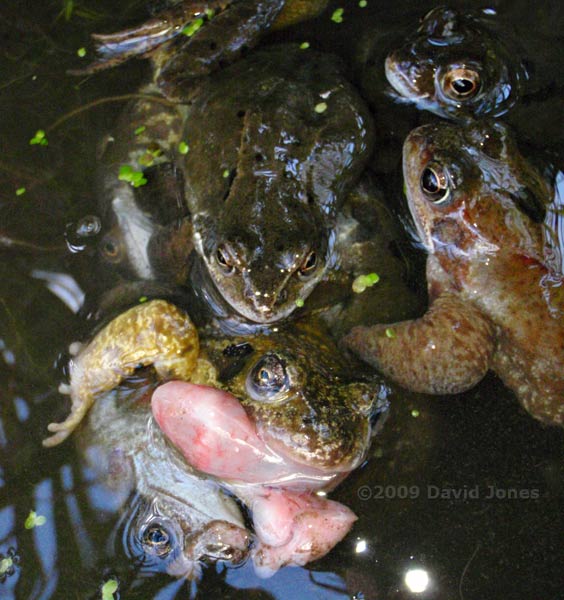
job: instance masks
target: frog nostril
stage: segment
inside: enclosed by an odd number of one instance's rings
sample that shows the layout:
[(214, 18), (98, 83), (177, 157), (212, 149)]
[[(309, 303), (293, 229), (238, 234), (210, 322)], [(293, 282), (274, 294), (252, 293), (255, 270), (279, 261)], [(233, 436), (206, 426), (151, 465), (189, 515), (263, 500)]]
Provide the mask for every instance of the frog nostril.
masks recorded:
[(276, 302), (276, 304), (280, 304), (285, 303), (288, 297), (288, 293), (286, 289), (282, 289), (277, 295)]

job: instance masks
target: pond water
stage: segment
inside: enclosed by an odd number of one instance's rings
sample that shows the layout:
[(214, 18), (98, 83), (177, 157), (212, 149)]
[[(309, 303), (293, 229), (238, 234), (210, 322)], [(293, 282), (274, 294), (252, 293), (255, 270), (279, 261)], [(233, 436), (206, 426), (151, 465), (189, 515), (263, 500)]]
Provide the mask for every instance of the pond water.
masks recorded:
[[(331, 497), (349, 506), (359, 517), (351, 532), (329, 555), (305, 568), (285, 568), (269, 579), (258, 579), (249, 563), (238, 567), (206, 566), (199, 582), (189, 582), (147, 569), (130, 557), (121, 512), (112, 508), (112, 498), (96, 499), (96, 483), (71, 440), (53, 450), (41, 447), (48, 423), (65, 415), (66, 401), (58, 392), (70, 343), (89, 332), (88, 320), (77, 314), (84, 298), (104, 284), (93, 251), (69, 252), (63, 235), (68, 224), (97, 211), (94, 180), (99, 144), (123, 108), (123, 102), (100, 103), (59, 123), (60, 118), (99, 99), (135, 92), (148, 70), (141, 60), (91, 77), (72, 77), (65, 72), (81, 63), (76, 50), (87, 45), (89, 33), (116, 31), (148, 15), (145, 2), (100, 0), (70, 1), (10, 0), (0, 8), (0, 237), (0, 509), (0, 551), (2, 558), (17, 555), (14, 573), (0, 579), (0, 598), (102, 598), (101, 585), (112, 576), (118, 578), (120, 599), (219, 598), (436, 599), (487, 600), (496, 598), (554, 600), (564, 598), (564, 430), (542, 426), (522, 410), (511, 393), (491, 374), (472, 390), (457, 397), (426, 397), (396, 392), (387, 422), (374, 442), (368, 461), (333, 492)], [(562, 4), (553, 0), (531, 3), (507, 0), (489, 3), (516, 28), (531, 61), (549, 91), (534, 108), (539, 119), (530, 119), (528, 110), (514, 124), (531, 137), (530, 149), (542, 144), (554, 159), (562, 149)], [(385, 40), (403, 35), (434, 3), (370, 0), (363, 10), (350, 1), (332, 2), (324, 17), (273, 38), (306, 40), (349, 58), (352, 41), (371, 28)], [(383, 314), (397, 318), (419, 313), (424, 305), (423, 256), (405, 238), (408, 286), (420, 296), (396, 307), (395, 287), (378, 299)], [(382, 186), (399, 205), (393, 212), (403, 214), (397, 155), (392, 155)], [(28, 144), (38, 129), (47, 130), (48, 146)], [(333, 9), (345, 6), (345, 19), (339, 26), (329, 20)], [(45, 524), (25, 528), (31, 510), (45, 517)], [(416, 594), (414, 589), (428, 578), (425, 591)]]

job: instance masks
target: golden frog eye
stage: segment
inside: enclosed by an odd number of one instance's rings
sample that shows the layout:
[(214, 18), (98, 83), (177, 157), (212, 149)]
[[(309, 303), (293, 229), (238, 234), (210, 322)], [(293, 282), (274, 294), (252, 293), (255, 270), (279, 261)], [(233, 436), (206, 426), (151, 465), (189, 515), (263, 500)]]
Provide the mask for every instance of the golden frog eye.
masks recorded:
[(449, 97), (455, 100), (463, 100), (474, 97), (480, 89), (480, 76), (478, 72), (472, 69), (466, 68), (454, 68), (445, 75), (442, 81), (444, 93)]
[(255, 365), (249, 374), (247, 385), (250, 395), (257, 400), (271, 400), (289, 387), (289, 378), (284, 360), (274, 353), (269, 353), (260, 359)]
[(230, 275), (234, 273), (235, 269), (235, 262), (232, 255), (225, 244), (222, 244), (217, 247), (215, 258), (217, 263), (220, 268), (226, 275)]
[(145, 547), (158, 556), (166, 556), (172, 549), (172, 537), (165, 527), (159, 523), (151, 523), (143, 530), (141, 537), (142, 542)]
[(450, 182), (447, 171), (438, 163), (430, 163), (423, 169), (420, 180), (421, 189), (428, 200), (436, 204), (443, 204), (450, 198)]
[(311, 276), (314, 272), (317, 266), (317, 253), (313, 250), (308, 253), (298, 270), (298, 275), (302, 278), (307, 278)]

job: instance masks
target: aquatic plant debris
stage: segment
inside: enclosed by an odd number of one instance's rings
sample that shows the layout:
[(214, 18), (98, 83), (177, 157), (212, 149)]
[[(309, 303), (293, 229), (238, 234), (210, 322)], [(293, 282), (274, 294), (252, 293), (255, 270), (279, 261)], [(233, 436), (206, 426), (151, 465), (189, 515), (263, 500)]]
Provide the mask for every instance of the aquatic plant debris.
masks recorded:
[(17, 189), (16, 190), (16, 196), (21, 196), (26, 193), (26, 189), (25, 187), (21, 187)]
[(8, 550), (6, 555), (0, 552), (0, 583), (3, 583), (6, 579), (14, 574), (16, 569), (20, 562), (20, 558), (16, 551), (14, 547), (10, 547)]
[(198, 18), (182, 29), (182, 34), (186, 35), (187, 37), (191, 37), (200, 29), (204, 22), (204, 18)]
[(361, 8), (365, 8), (367, 5), (367, 0), (359, 0), (358, 6)]
[(122, 165), (119, 170), (118, 178), (119, 180), (129, 182), (132, 186), (136, 188), (146, 184), (147, 180), (144, 176), (143, 171), (137, 171), (130, 165)]
[(343, 17), (344, 9), (342, 8), (337, 8), (333, 13), (331, 17), (332, 21), (338, 24), (343, 22)]
[(140, 298), (139, 296), (138, 302), (141, 303), (147, 302), (148, 298), (147, 296), (141, 296)]
[(371, 274), (361, 275), (355, 278), (352, 285), (353, 292), (357, 293), (361, 293), (365, 291), (369, 287), (371, 287), (380, 280), (379, 274), (373, 273), (369, 273)]
[(391, 328), (386, 328), (385, 333), (388, 338), (392, 339), (396, 337), (396, 335), (395, 331)]
[(77, 50), (77, 55), (82, 58), (86, 56), (86, 48), (84, 47), (82, 47)]
[(48, 145), (48, 141), (44, 130), (41, 129), (36, 131), (35, 136), (30, 139), (29, 144), (32, 145), (39, 145), (44, 146)]
[(411, 416), (414, 418), (416, 418), (420, 416), (420, 411), (416, 409), (413, 409), (411, 412)]
[(118, 588), (118, 582), (115, 578), (111, 578), (104, 583), (102, 587), (102, 600), (114, 600), (114, 594)]
[(42, 515), (37, 515), (36, 511), (30, 511), (30, 512), (24, 523), (25, 529), (32, 529), (44, 525), (46, 522), (46, 517)]
[(134, 130), (134, 135), (139, 135), (145, 131), (146, 130), (146, 126), (142, 125), (138, 127)]
[(296, 299), (295, 303), (298, 308), (300, 308), (304, 306), (304, 299), (300, 298)]
[(314, 108), (315, 112), (319, 114), (320, 114), (326, 111), (327, 109), (327, 103), (323, 102), (319, 102)]
[(310, 44), (307, 41), (300, 44), (299, 48), (303, 50), (310, 48)]
[(178, 146), (178, 150), (180, 154), (185, 155), (187, 154), (189, 150), (189, 146), (186, 142), (182, 141), (183, 142), (180, 142)]
[(225, 169), (222, 174), (223, 179), (224, 178), (228, 178), (230, 174), (230, 173), (229, 169)]

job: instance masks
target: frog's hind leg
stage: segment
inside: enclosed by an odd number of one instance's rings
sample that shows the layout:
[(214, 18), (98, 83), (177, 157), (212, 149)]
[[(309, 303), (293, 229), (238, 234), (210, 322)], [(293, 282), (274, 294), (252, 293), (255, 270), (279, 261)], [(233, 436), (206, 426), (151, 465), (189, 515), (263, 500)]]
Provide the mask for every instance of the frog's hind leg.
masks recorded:
[(48, 430), (54, 434), (43, 441), (44, 447), (52, 447), (64, 441), (81, 422), (98, 396), (115, 388), (126, 378), (134, 373), (137, 368), (152, 365), (161, 379), (176, 379), (187, 380), (195, 367), (199, 351), (199, 345), (197, 331), (188, 316), (174, 306), (162, 300), (155, 300), (138, 305), (121, 314), (104, 327), (70, 362), (71, 373), (69, 390), (72, 402), (70, 415), (62, 422), (48, 424)]
[(185, 0), (170, 8), (162, 11), (154, 17), (136, 26), (120, 31), (109, 34), (92, 34), (92, 38), (98, 59), (83, 69), (73, 70), (69, 73), (79, 75), (90, 74), (116, 66), (134, 57), (148, 57), (154, 51), (181, 34), (186, 26), (206, 17), (209, 11), (221, 10), (229, 4), (231, 0)]
[(355, 327), (344, 339), (344, 344), (367, 362), (408, 389), (417, 392), (432, 394), (449, 394), (458, 393), (471, 388), (481, 380), (490, 366), (495, 349), (495, 326), (478, 309), (454, 295), (445, 293), (437, 298), (423, 317), (390, 325), (378, 325), (370, 327)]

